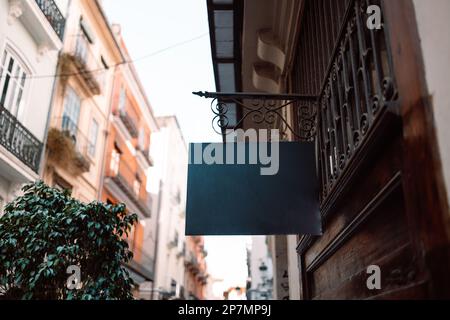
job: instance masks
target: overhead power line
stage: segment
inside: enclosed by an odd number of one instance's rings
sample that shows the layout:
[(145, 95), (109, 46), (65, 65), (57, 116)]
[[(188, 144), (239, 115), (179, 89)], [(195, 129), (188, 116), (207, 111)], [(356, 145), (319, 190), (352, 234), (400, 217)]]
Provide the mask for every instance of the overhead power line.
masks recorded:
[[(140, 57), (136, 59), (124, 61), (108, 66), (108, 68), (104, 67), (90, 70), (76, 72), (70, 73), (63, 73), (48, 75), (30, 75), (26, 76), (26, 79), (35, 79), (54, 78), (75, 76), (79, 75), (88, 74), (92, 74), (106, 71), (110, 68), (115, 68), (119, 66), (138, 62), (147, 59), (165, 52), (170, 50), (184, 45), (200, 39), (208, 35), (208, 33), (204, 33), (195, 37), (174, 44), (164, 48), (158, 50)], [(9, 76), (13, 79), (21, 78), (23, 77), (17, 76)], [(3, 75), (0, 79), (4, 77)]]

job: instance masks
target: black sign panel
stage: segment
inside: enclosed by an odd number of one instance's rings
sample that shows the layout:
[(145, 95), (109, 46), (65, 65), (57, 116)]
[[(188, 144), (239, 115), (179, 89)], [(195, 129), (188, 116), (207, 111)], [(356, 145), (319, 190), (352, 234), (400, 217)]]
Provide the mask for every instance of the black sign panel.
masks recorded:
[(301, 142), (279, 142), (277, 147), (265, 144), (264, 149), (257, 143), (195, 144), (190, 144), (190, 162), (188, 172), (187, 206), (186, 213), (186, 235), (281, 235), (302, 234), (321, 235), (321, 223), (318, 200), (318, 188), (314, 144)]

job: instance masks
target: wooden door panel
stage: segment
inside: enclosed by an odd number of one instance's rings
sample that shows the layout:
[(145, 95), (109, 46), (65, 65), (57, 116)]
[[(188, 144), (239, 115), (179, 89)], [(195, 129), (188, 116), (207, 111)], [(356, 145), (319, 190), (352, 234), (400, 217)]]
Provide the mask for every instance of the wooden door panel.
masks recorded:
[[(448, 236), (440, 224), (448, 208), (442, 199), (442, 187), (439, 175), (431, 111), (425, 109), (423, 69), (417, 66), (420, 61), (418, 38), (415, 30), (413, 5), (410, 0), (387, 1), (373, 0), (338, 0), (331, 7), (328, 0), (306, 0), (303, 13), (304, 17), (299, 34), (299, 46), (292, 77), (294, 93), (306, 93), (318, 96), (317, 154), (321, 186), (321, 207), (324, 235), (316, 238), (300, 236), (298, 248), (301, 280), (301, 294), (304, 299), (413, 299), (445, 296), (450, 290), (450, 278), (444, 271), (449, 265)], [(383, 16), (383, 27), (381, 31), (368, 30), (365, 25), (367, 7), (372, 4), (381, 6)], [(369, 290), (366, 285), (367, 269), (371, 264), (381, 267), (382, 290)], [(326, 23), (331, 16), (336, 16), (331, 26)], [(429, 176), (421, 169), (421, 165), (433, 173)], [(409, 71), (416, 75), (413, 79), (407, 75)]]
[(391, 183), (401, 183), (401, 177), (395, 177), (400, 175), (401, 163), (401, 158), (399, 157), (397, 144), (401, 142), (401, 136), (398, 134), (390, 137), (389, 144), (384, 141), (384, 148), (374, 149), (374, 155), (379, 155), (371, 161), (367, 161), (360, 166), (359, 175), (355, 175), (353, 180), (349, 180), (349, 185), (357, 186), (339, 194), (340, 198), (335, 204), (331, 213), (324, 220), (325, 231), (318, 241), (313, 244), (305, 257), (306, 264), (309, 265), (334, 239), (342, 230), (352, 222), (355, 218), (379, 193), (383, 194), (383, 189), (392, 189)]
[[(403, 202), (401, 195), (401, 187), (397, 186), (396, 190), (384, 199), (380, 199), (382, 203), (376, 203), (374, 208), (367, 208), (368, 212), (359, 213), (357, 220), (350, 225), (351, 227), (345, 229), (335, 238), (327, 259), (322, 261), (318, 260), (314, 261), (307, 268), (311, 282), (311, 299), (327, 291), (331, 291), (341, 286), (347, 281), (351, 281), (354, 276), (360, 273), (364, 273), (370, 265), (376, 265), (397, 249), (410, 243), (405, 222)], [(382, 269), (382, 275), (387, 277), (386, 270)], [(360, 286), (366, 286), (365, 279)], [(346, 294), (352, 296), (351, 291)]]

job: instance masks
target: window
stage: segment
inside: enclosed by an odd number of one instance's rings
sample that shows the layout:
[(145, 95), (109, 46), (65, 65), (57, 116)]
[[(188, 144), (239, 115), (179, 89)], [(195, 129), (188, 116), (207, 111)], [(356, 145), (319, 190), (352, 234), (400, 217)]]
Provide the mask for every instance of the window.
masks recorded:
[(119, 111), (121, 111), (121, 112), (125, 110), (126, 96), (126, 91), (124, 87), (121, 87), (121, 89), (119, 99)]
[(23, 63), (8, 50), (5, 50), (2, 57), (0, 68), (0, 105), (6, 108), (10, 113), (16, 117), (21, 114), (23, 107), (23, 102), (24, 94), (26, 89), (28, 72)]
[(120, 162), (120, 153), (118, 149), (116, 148), (114, 148), (111, 155), (111, 160), (110, 167), (111, 173), (115, 176), (117, 176), (119, 172)]
[(102, 55), (101, 57), (101, 61), (102, 65), (105, 70), (109, 70), (109, 66), (106, 61), (104, 57)]
[(171, 290), (170, 294), (173, 296), (175, 296), (176, 295), (177, 283), (174, 279), (171, 279)]
[(140, 192), (141, 184), (141, 182), (137, 176), (136, 178), (133, 185), (133, 189), (136, 196), (139, 196)]
[(109, 66), (103, 56), (100, 56), (101, 66), (103, 70), (99, 71), (97, 74), (97, 79), (100, 84), (101, 87), (105, 87), (106, 83), (106, 80), (108, 77)]
[(82, 63), (87, 64), (88, 60), (88, 49), (89, 43), (87, 37), (82, 34), (78, 36), (76, 43), (75, 55)]
[(145, 151), (145, 130), (142, 126), (139, 130), (138, 143), (139, 149), (143, 151)]
[(82, 16), (80, 18), (80, 26), (81, 32), (86, 38), (89, 42), (91, 44), (95, 43), (94, 42), (94, 36), (92, 31), (90, 27), (86, 22)]
[(85, 64), (89, 63), (88, 62), (90, 45), (94, 43), (94, 39), (91, 30), (83, 18), (84, 17), (80, 17), (80, 32), (77, 38), (75, 55)]
[(64, 109), (62, 123), (62, 130), (69, 132), (72, 137), (76, 138), (77, 132), (77, 128), (79, 117), (81, 104), (81, 100), (74, 90), (68, 86), (67, 88), (66, 97), (65, 95)]
[(96, 120), (94, 119), (93, 118), (91, 125), (89, 135), (89, 139), (88, 152), (89, 156), (94, 157), (95, 157), (97, 140), (98, 136), (99, 126)]

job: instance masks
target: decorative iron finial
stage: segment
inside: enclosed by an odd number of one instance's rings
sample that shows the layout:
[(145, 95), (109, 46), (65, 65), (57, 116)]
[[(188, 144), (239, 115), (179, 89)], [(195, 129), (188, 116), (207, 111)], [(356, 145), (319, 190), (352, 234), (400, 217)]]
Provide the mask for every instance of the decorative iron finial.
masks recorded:
[(193, 94), (198, 96), (201, 97), (208, 98), (210, 97), (209, 92), (205, 92), (199, 91), (197, 92), (193, 92)]

